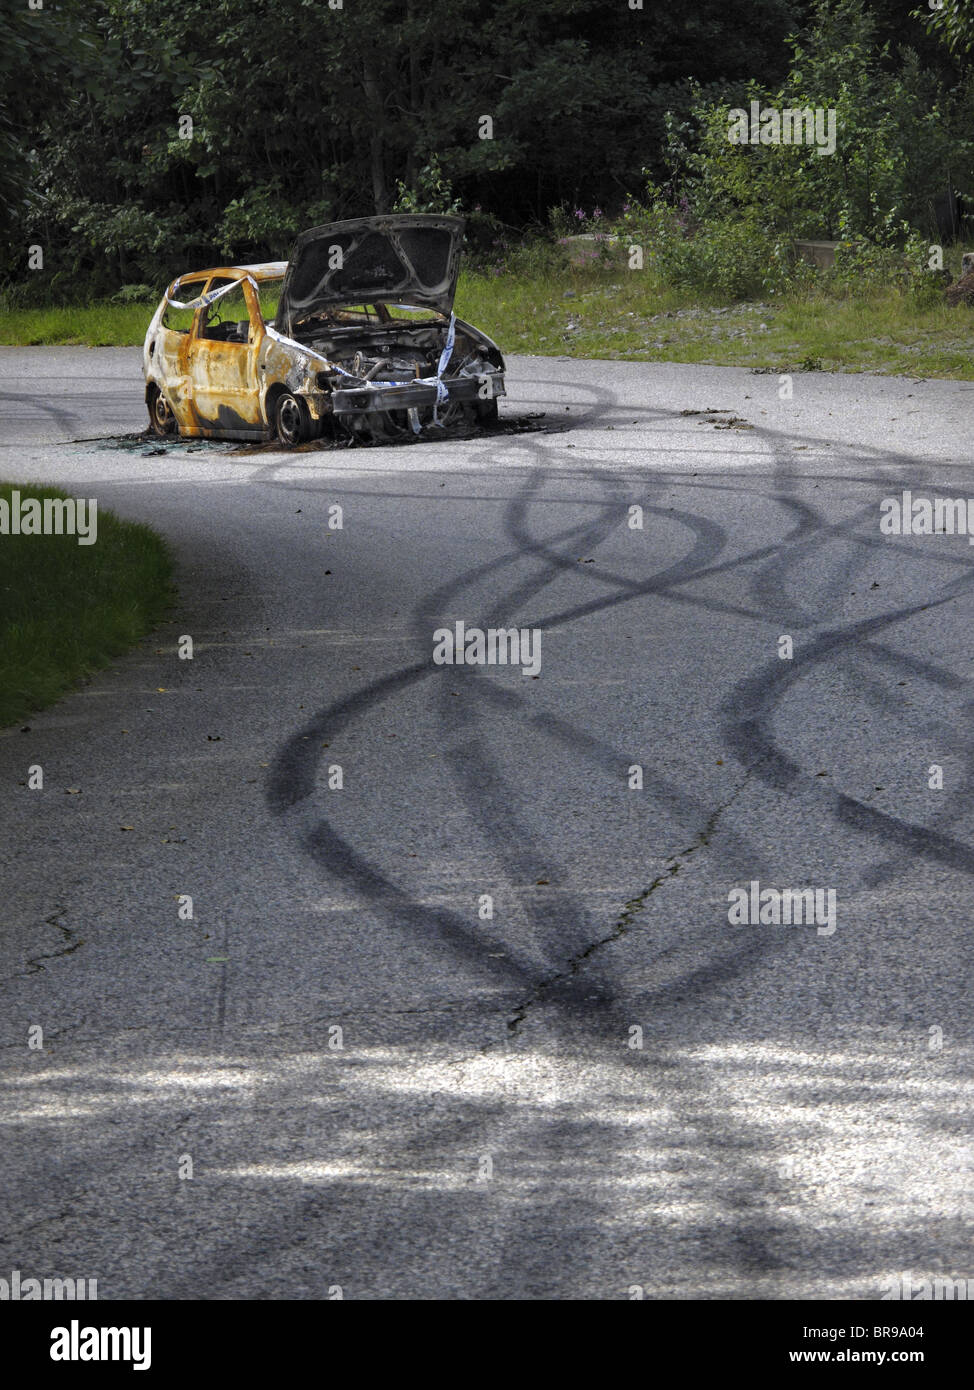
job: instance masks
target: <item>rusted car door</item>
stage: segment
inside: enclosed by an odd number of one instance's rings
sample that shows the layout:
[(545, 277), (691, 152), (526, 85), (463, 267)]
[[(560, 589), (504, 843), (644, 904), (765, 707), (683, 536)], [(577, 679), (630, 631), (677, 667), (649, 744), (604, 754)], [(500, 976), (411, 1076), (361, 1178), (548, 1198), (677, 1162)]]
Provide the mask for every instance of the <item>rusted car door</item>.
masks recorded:
[[(189, 380), (196, 433), (245, 438), (260, 437), (264, 431), (260, 408), (257, 360), (264, 329), (255, 292), (248, 280), (244, 280), (198, 312), (191, 337), (189, 356)], [(227, 281), (214, 276), (207, 293), (221, 288)]]
[[(181, 309), (170, 303), (166, 307), (152, 350), (156, 355), (161, 365), (166, 394), (180, 431), (195, 432), (196, 420), (192, 407), (192, 393), (190, 375), (190, 360), (196, 311), (191, 308)], [(208, 277), (184, 278), (177, 282), (171, 296), (176, 302), (189, 304), (201, 297), (206, 288)]]

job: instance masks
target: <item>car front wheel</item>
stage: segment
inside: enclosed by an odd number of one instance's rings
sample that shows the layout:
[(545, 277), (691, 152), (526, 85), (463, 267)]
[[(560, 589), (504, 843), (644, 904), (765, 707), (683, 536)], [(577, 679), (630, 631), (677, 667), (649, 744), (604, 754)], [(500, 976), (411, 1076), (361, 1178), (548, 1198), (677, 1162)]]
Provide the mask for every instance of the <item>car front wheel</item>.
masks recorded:
[(293, 447), (310, 438), (310, 415), (304, 402), (289, 392), (285, 392), (278, 398), (275, 408), (275, 423), (277, 436), (282, 444), (287, 447)]

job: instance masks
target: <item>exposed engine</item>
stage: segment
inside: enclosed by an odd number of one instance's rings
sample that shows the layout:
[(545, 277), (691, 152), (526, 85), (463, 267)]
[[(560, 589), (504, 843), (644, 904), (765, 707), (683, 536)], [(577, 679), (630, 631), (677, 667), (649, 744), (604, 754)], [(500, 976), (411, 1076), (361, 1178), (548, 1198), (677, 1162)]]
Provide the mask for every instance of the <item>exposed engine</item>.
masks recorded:
[(439, 355), (403, 349), (398, 347), (386, 346), (367, 353), (357, 349), (353, 356), (339, 360), (340, 364), (353, 375), (364, 382), (382, 380), (404, 381), (431, 375), (435, 371)]
[[(436, 377), (448, 330), (444, 324), (407, 325), (403, 323), (348, 327), (343, 325), (319, 323), (300, 338), (342, 370), (331, 374), (331, 386), (341, 389), (370, 384), (401, 383)], [(443, 427), (476, 422), (479, 413), (473, 404), (452, 402), (445, 406), (343, 415), (341, 423), (359, 439), (367, 441), (406, 435), (434, 422)], [(455, 337), (453, 352), (443, 371), (446, 376), (470, 375), (477, 377), (494, 372), (497, 365), (489, 361), (483, 349), (458, 328)]]

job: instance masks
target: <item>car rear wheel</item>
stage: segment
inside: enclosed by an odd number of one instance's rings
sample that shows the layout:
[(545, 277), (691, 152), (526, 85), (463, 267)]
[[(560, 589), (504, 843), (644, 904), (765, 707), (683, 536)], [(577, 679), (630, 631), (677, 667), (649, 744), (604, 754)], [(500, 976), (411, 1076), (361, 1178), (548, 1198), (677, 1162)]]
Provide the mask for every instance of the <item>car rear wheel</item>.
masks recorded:
[(163, 437), (170, 436), (176, 433), (176, 420), (166, 398), (158, 388), (152, 388), (147, 404), (151, 429), (156, 436)]
[(307, 440), (311, 435), (310, 418), (306, 403), (289, 392), (284, 392), (278, 398), (275, 408), (275, 423), (277, 435), (281, 443), (287, 447), (293, 447)]

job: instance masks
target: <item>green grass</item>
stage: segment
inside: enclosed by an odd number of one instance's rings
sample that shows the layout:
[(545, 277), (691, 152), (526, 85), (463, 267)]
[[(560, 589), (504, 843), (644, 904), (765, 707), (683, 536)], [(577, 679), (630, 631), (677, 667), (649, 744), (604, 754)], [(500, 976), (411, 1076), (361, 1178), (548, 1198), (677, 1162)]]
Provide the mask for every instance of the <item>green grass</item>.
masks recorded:
[(83, 306), (39, 308), (1, 308), (0, 313), (0, 345), (11, 346), (58, 345), (110, 346), (142, 344), (150, 320), (159, 299), (152, 304), (115, 305), (105, 301)]
[[(0, 535), (0, 728), (22, 720), (32, 711), (47, 707), (91, 673), (132, 646), (159, 621), (173, 597), (170, 553), (163, 539), (145, 525), (125, 521), (98, 507), (96, 543), (81, 546), (76, 535)], [(9, 507), (12, 488), (18, 490), (22, 498), (64, 498), (70, 495), (58, 489), (23, 483), (0, 483), (0, 497)]]
[[(562, 268), (495, 275), (466, 272), (461, 277), (457, 299), (457, 314), (487, 331), (507, 353), (763, 367), (790, 372), (818, 362), (825, 369), (974, 380), (974, 312), (963, 306), (952, 310), (943, 303), (923, 306), (898, 288), (876, 289), (845, 296), (823, 289), (787, 296), (762, 304), (724, 303), (656, 284), (650, 275), (623, 268)], [(0, 316), (0, 344), (141, 344), (155, 305), (114, 305), (106, 302), (83, 307), (8, 310)]]
[(952, 309), (941, 303), (921, 307), (908, 295), (893, 288), (866, 291), (848, 298), (822, 293), (788, 296), (761, 304), (706, 302), (700, 296), (655, 285), (649, 278), (626, 270), (585, 269), (529, 278), (466, 275), (461, 281), (457, 304), (457, 314), (487, 331), (506, 352), (590, 358), (686, 362), (796, 370), (813, 363), (831, 371), (861, 371), (972, 380), (974, 376), (974, 311), (964, 306)]

